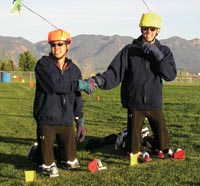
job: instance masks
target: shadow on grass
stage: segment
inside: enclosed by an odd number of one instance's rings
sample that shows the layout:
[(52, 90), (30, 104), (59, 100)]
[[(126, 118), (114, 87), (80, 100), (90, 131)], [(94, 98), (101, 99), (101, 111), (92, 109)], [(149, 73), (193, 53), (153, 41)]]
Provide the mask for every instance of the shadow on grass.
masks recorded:
[(6, 116), (11, 117), (21, 117), (25, 118), (23, 117), (29, 118), (33, 118), (33, 116), (32, 115), (28, 115), (14, 114), (6, 114), (8, 113), (4, 114), (0, 113), (0, 116), (8, 117)]
[(25, 100), (25, 99), (29, 100), (31, 98), (27, 97), (10, 97), (6, 96), (4, 97), (0, 97), (0, 99), (7, 100), (11, 100), (9, 99), (14, 100)]
[[(77, 152), (85, 151), (89, 153), (88, 156), (86, 156), (80, 157), (80, 161), (84, 161), (87, 162), (91, 161), (91, 157), (93, 157), (100, 156), (107, 164), (112, 163), (114, 162), (113, 158), (122, 159), (120, 158), (125, 158), (124, 151), (123, 149), (115, 150), (115, 143), (113, 142), (114, 143), (105, 144), (98, 148), (91, 149), (89, 150), (85, 148), (87, 143), (90, 139), (95, 139), (98, 137), (90, 136), (85, 137), (85, 141), (81, 143), (77, 143)], [(28, 159), (26, 155), (25, 156), (23, 155), (6, 152), (4, 153), (0, 152), (0, 158), (2, 166), (4, 166), (3, 164), (13, 165), (16, 168), (14, 169), (23, 170), (33, 169), (37, 170), (37, 166), (33, 165)], [(26, 145), (26, 146), (31, 148), (31, 147), (35, 141), (35, 139), (31, 138), (18, 138), (10, 137), (0, 136), (0, 142), (2, 142), (8, 144), (14, 144), (16, 147), (20, 145)]]
[[(125, 157), (124, 149), (120, 149), (116, 150), (115, 147), (115, 140), (114, 138), (109, 141), (110, 142), (105, 143), (104, 139), (106, 138), (104, 137), (98, 137), (90, 136), (86, 136), (84, 142), (80, 143), (77, 144), (77, 150), (80, 151), (85, 151), (96, 154), (97, 153), (101, 153), (102, 155), (109, 156), (114, 156)], [(91, 140), (93, 140), (92, 144), (89, 148), (88, 145)], [(95, 144), (96, 142), (96, 146)]]
[(199, 186), (200, 185), (200, 181), (197, 181), (195, 180), (191, 182), (181, 182), (180, 185), (181, 185), (184, 184), (182, 185), (195, 186)]
[(35, 141), (35, 139), (31, 138), (18, 138), (12, 137), (0, 136), (0, 142), (11, 144), (11, 143), (14, 144), (25, 145), (29, 145), (31, 146)]
[(183, 125), (181, 124), (169, 124), (167, 125), (171, 127), (169, 128), (173, 128), (178, 129), (183, 128)]
[(10, 154), (0, 153), (0, 155), (1, 163), (5, 164), (9, 164), (13, 165), (16, 169), (22, 169), (20, 170), (29, 169), (33, 169), (34, 167), (27, 158), (27, 156), (20, 155), (16, 154)]
[[(0, 152), (0, 163), (2, 164), (0, 170), (3, 166), (4, 168), (4, 164), (6, 164), (14, 166), (16, 170), (17, 169), (21, 170), (28, 169), (34, 169), (34, 166), (31, 164), (26, 155), (22, 155), (8, 152), (3, 152), (5, 153)], [(5, 144), (10, 146), (11, 145), (15, 148), (21, 148), (18, 146), (23, 145), (30, 146), (30, 148), (35, 140), (36, 139), (30, 138), (20, 138), (10, 137), (0, 136), (0, 142), (4, 143)], [(0, 175), (1, 177), (4, 175)], [(7, 166), (7, 165), (5, 166), (6, 168)], [(27, 153), (28, 155), (28, 152)]]

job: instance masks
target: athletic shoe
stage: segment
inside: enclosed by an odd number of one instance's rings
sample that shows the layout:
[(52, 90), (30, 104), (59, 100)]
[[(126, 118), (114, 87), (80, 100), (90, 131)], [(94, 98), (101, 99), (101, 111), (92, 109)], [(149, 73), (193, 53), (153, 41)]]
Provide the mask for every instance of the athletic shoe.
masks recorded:
[(77, 159), (73, 160), (75, 161), (66, 161), (68, 162), (64, 161), (61, 161), (60, 166), (61, 168), (69, 170), (72, 169), (80, 168), (80, 165)]
[(39, 171), (44, 174), (50, 174), (50, 170), (51, 166), (47, 166), (44, 164), (40, 165), (39, 166)]
[(49, 175), (51, 177), (58, 177), (59, 175), (58, 169), (55, 163), (53, 163), (49, 166), (47, 166), (43, 164), (41, 165), (39, 165), (39, 171), (44, 174), (47, 175)]
[(157, 153), (158, 157), (159, 158), (164, 159), (165, 157), (164, 153), (162, 151), (158, 151), (158, 155)]
[(148, 162), (152, 161), (152, 160), (148, 152), (144, 151), (141, 153), (141, 157), (143, 158), (143, 162)]
[(157, 150), (155, 150), (152, 152), (154, 157), (161, 158), (159, 159), (164, 159), (165, 157), (165, 153), (163, 151), (159, 150), (155, 149)]
[(50, 177), (58, 177), (59, 176), (59, 172), (57, 167), (55, 163), (52, 165), (51, 164), (50, 171)]
[(167, 154), (169, 158), (170, 157), (173, 157), (173, 153), (174, 153), (170, 148)]

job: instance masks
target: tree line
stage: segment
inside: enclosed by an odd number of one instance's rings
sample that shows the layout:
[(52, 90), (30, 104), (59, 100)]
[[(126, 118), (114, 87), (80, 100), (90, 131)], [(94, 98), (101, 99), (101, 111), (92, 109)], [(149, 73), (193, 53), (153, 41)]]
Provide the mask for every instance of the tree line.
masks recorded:
[(25, 51), (25, 52), (20, 54), (19, 56), (19, 60), (16, 66), (16, 64), (15, 64), (13, 60), (8, 58), (2, 59), (0, 59), (0, 71), (17, 71), (15, 70), (24, 71), (34, 71), (35, 66), (37, 62), (37, 59), (34, 57), (32, 55), (30, 51)]

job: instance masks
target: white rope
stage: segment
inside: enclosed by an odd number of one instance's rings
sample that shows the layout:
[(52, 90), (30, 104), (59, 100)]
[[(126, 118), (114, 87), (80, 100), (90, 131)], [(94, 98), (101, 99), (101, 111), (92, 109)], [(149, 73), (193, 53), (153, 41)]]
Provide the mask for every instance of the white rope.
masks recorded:
[(52, 26), (57, 29), (59, 29), (57, 27), (45, 18), (31, 9), (24, 4), (22, 2), (22, 6), (28, 10), (35, 14), (44, 20)]
[(143, 0), (142, 0), (144, 4), (148, 10), (150, 13), (151, 11), (149, 7), (145, 1)]

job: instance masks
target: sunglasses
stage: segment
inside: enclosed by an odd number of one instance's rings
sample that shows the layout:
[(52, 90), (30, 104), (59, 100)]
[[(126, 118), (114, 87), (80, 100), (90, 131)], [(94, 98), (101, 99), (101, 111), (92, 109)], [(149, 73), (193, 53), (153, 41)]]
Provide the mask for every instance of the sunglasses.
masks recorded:
[(50, 43), (51, 48), (52, 47), (56, 47), (56, 46), (60, 47), (66, 44), (64, 43)]
[(152, 32), (156, 30), (156, 28), (154, 27), (142, 27), (143, 32), (144, 31), (148, 31), (148, 30), (152, 31)]

